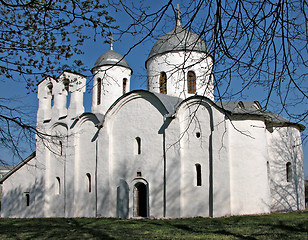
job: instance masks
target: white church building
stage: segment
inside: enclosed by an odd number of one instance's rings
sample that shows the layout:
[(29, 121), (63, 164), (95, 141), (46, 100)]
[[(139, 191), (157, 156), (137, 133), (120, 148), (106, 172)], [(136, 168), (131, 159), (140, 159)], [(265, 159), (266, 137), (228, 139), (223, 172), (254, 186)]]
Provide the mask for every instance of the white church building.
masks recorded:
[(86, 77), (77, 73), (63, 72), (56, 80), (49, 76), (38, 84), (38, 99), (36, 151), (1, 179), (2, 188), (1, 217), (113, 217), (126, 218), (139, 217), (172, 218), (201, 216), (206, 217), (269, 213), (273, 211), (304, 210), (304, 179), (301, 134), (305, 127), (263, 109), (257, 101), (215, 101), (212, 71), (213, 61), (205, 42), (196, 34), (184, 29), (178, 16), (175, 28), (160, 38), (154, 45), (146, 61), (148, 90), (129, 91), (132, 71), (125, 59), (112, 49), (100, 56), (92, 69), (93, 77), (92, 105), (91, 112), (84, 112), (83, 97), (86, 87)]

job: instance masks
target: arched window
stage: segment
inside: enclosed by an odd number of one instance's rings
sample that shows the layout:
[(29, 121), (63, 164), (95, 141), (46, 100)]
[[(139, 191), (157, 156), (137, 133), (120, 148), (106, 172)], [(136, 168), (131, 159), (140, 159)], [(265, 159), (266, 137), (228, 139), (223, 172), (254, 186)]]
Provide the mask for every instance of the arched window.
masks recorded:
[(287, 182), (292, 182), (292, 166), (290, 162), (287, 162), (286, 167), (286, 174)]
[(141, 138), (140, 137), (136, 137), (136, 154), (139, 155), (141, 154)]
[(196, 166), (196, 182), (197, 186), (201, 186), (202, 185), (201, 170), (201, 165), (199, 164), (194, 165)]
[(101, 103), (101, 85), (102, 83), (101, 78), (98, 78), (97, 81), (97, 105), (100, 105)]
[(159, 85), (160, 93), (165, 94), (167, 94), (167, 76), (165, 72), (161, 72), (160, 75)]
[(194, 94), (196, 91), (196, 76), (194, 72), (192, 71), (188, 71), (187, 76), (187, 85), (188, 93), (190, 94)]
[(127, 78), (124, 78), (123, 81), (123, 94), (127, 93), (126, 92), (127, 84)]
[(87, 176), (88, 186), (88, 191), (90, 194), (91, 190), (91, 177), (90, 173), (87, 173), (86, 176)]
[(61, 195), (61, 182), (59, 177), (56, 177), (56, 183), (55, 190), (55, 194), (59, 195), (60, 193)]
[(29, 193), (25, 193), (26, 206), (29, 206), (30, 204), (30, 194)]

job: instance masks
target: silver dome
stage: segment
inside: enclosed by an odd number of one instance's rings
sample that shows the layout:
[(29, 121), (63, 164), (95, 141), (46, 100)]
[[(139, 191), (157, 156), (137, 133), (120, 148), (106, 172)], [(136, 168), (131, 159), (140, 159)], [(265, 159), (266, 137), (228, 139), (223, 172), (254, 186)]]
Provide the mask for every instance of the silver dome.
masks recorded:
[(129, 66), (127, 62), (122, 55), (112, 50), (109, 50), (109, 51), (101, 55), (97, 60), (93, 68), (94, 69), (101, 66), (113, 66), (113, 65), (125, 67), (131, 69)]
[(176, 51), (193, 51), (209, 53), (209, 50), (204, 40), (201, 39), (200, 36), (192, 32), (186, 30), (179, 24), (177, 24), (175, 28), (173, 30), (159, 38), (152, 48), (150, 53), (146, 61), (146, 62), (151, 58), (157, 55), (169, 52)]

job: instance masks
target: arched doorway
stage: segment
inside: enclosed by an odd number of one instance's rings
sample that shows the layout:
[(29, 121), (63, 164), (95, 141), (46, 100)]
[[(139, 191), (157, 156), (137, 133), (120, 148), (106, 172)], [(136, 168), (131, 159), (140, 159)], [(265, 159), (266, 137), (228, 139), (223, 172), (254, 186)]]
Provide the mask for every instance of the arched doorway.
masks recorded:
[(138, 182), (140, 183), (136, 183), (134, 189), (134, 195), (135, 199), (134, 204), (134, 212), (136, 217), (148, 217), (148, 194), (147, 187), (144, 183)]

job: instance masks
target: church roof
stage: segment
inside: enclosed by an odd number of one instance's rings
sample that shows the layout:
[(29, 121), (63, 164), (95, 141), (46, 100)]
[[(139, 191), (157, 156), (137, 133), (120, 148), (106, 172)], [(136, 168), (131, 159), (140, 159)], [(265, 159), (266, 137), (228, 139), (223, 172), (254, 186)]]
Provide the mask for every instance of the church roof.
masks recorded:
[(105, 66), (120, 66), (125, 67), (131, 69), (128, 64), (127, 62), (122, 55), (112, 50), (109, 50), (109, 51), (101, 55), (97, 60), (94, 65), (93, 69), (98, 67)]
[(289, 124), (294, 125), (292, 124), (298, 125), (302, 132), (305, 128), (306, 127), (304, 125), (292, 122), (289, 120), (279, 115), (269, 111), (263, 109), (258, 101), (218, 101), (217, 100), (216, 105), (224, 109), (234, 115), (254, 115), (261, 116), (265, 118), (267, 123), (268, 122), (278, 124)]
[(181, 24), (177, 24), (173, 30), (159, 38), (154, 45), (146, 61), (146, 62), (151, 58), (157, 55), (163, 54), (168, 52), (181, 51), (195, 51), (200, 52), (209, 53), (209, 50), (204, 40), (200, 38), (200, 36), (199, 35), (184, 29)]
[(176, 109), (180, 104), (183, 100), (183, 99), (177, 97), (171, 96), (164, 94), (148, 91), (153, 94), (159, 99), (166, 109), (170, 115), (174, 114), (176, 111)]
[(31, 154), (25, 159), (20, 163), (12, 169), (5, 175), (0, 179), (0, 184), (1, 184), (14, 173), (18, 170), (23, 166), (25, 165), (36, 156), (36, 151)]

